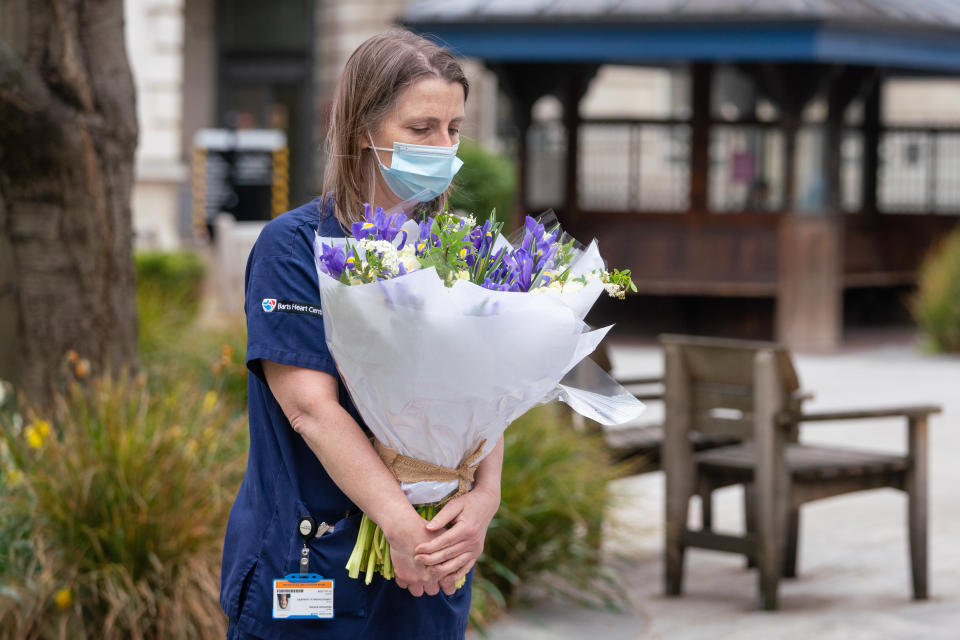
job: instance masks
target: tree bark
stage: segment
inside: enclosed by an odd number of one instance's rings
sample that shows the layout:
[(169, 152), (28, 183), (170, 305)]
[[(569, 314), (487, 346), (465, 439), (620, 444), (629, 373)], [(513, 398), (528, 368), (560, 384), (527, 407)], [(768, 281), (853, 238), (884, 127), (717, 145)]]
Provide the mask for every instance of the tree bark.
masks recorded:
[(0, 333), (0, 360), (0, 377), (12, 378), (16, 385), (40, 403), (48, 401), (58, 385), (65, 355), (71, 348), (90, 361), (93, 373), (134, 365), (136, 354), (136, 314), (132, 262), (132, 229), (130, 205), (137, 132), (134, 86), (125, 50), (122, 0), (4, 0), (0, 5), (0, 269)]

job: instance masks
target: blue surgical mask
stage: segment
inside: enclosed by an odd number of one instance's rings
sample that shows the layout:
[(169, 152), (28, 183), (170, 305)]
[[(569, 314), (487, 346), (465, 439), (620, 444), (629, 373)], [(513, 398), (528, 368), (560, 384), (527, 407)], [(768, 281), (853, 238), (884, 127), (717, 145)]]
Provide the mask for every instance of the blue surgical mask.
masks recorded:
[(424, 202), (432, 200), (441, 195), (449, 186), (463, 163), (456, 155), (459, 143), (451, 147), (422, 145), (394, 142), (392, 149), (375, 147), (371, 136), (371, 148), (377, 151), (392, 151), (391, 167), (387, 167), (377, 158), (380, 171), (387, 185), (396, 196), (407, 202)]

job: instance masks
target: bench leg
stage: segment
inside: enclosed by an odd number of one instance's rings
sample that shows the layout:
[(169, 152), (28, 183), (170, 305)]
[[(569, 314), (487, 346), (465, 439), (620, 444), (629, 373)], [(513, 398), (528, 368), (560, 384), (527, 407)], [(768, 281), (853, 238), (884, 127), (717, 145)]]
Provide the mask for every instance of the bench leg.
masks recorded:
[(761, 507), (759, 515), (758, 548), (758, 607), (764, 610), (776, 610), (778, 606), (778, 589), (783, 567), (784, 558), (783, 553), (784, 548), (783, 525), (776, 518), (776, 504), (771, 502), (765, 510), (763, 503), (763, 497), (761, 495)]
[(664, 561), (665, 573), (665, 595), (670, 596), (677, 596), (682, 594), (685, 548), (682, 539), (683, 534), (686, 529), (688, 510), (687, 505), (674, 504), (672, 509), (668, 502), (667, 517), (665, 525), (665, 551)]
[[(757, 504), (755, 483), (744, 484), (744, 507), (745, 527), (746, 533), (756, 535), (757, 531), (757, 523), (756, 512)], [(746, 564), (747, 568), (756, 568), (757, 564), (755, 557), (747, 557)]]
[(702, 529), (707, 530), (712, 530), (712, 492), (709, 487), (702, 485), (699, 492), (700, 497), (702, 520)]
[(908, 448), (911, 465), (907, 472), (906, 487), (908, 498), (908, 525), (913, 595), (915, 600), (928, 599), (928, 565), (927, 546), (928, 542), (927, 525), (928, 520), (927, 469), (927, 416), (909, 418), (908, 427)]
[(797, 576), (798, 535), (799, 535), (800, 512), (798, 508), (792, 508), (789, 513), (786, 525), (786, 531), (787, 537), (784, 552), (784, 556), (783, 577), (793, 578)]

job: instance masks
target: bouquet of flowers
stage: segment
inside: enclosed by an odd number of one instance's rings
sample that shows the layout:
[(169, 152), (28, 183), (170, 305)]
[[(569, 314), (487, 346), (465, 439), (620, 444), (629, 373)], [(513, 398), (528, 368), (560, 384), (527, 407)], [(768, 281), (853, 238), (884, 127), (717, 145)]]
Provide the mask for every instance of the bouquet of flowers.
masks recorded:
[[(443, 213), (418, 223), (399, 214), (389, 215), (366, 207), (364, 221), (352, 224), (353, 239), (317, 237), (315, 247), (326, 340), (345, 385), (375, 440), (375, 447), (421, 515), (429, 520), (445, 500), (469, 490), (477, 464), (491, 451), (508, 425), (535, 405), (559, 398), (580, 413), (603, 424), (618, 424), (637, 417), (644, 407), (587, 358), (611, 327), (592, 331), (582, 320), (602, 292), (621, 299), (633, 286), (629, 271), (606, 271), (595, 242), (585, 248), (564, 233), (549, 215), (536, 220), (529, 217), (512, 242), (503, 237), (493, 215), (481, 225), (472, 218)], [(368, 584), (375, 572), (393, 578), (389, 547), (380, 528), (364, 515), (356, 546), (347, 566), (351, 578), (364, 571)]]

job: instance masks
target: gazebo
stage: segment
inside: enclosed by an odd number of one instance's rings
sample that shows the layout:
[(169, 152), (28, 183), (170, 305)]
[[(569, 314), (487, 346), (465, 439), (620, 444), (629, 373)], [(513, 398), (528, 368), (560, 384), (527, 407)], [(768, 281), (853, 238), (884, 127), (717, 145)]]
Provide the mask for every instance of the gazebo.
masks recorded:
[[(495, 73), (510, 103), (518, 135), (520, 211), (539, 212), (533, 175), (552, 174), (559, 188), (554, 207), (567, 228), (578, 237), (597, 237), (609, 263), (629, 267), (642, 294), (766, 301), (774, 308), (767, 334), (797, 349), (830, 350), (843, 339), (844, 292), (902, 290), (915, 284), (918, 265), (927, 249), (960, 220), (960, 126), (889, 126), (883, 121), (881, 93), (888, 78), (911, 75), (960, 76), (960, 5), (948, 0), (465, 0), (413, 2), (403, 21), (408, 28), (444, 43), (460, 55), (479, 58)], [(661, 66), (681, 70), (689, 80), (689, 109), (666, 118), (582, 118), (579, 104), (601, 65)], [(533, 121), (532, 106), (545, 95), (557, 96), (563, 115), (552, 130)], [(748, 95), (725, 110), (722, 98), (733, 76)], [(810, 130), (818, 138), (813, 162), (797, 153)], [(548, 155), (558, 161), (544, 168)]]

